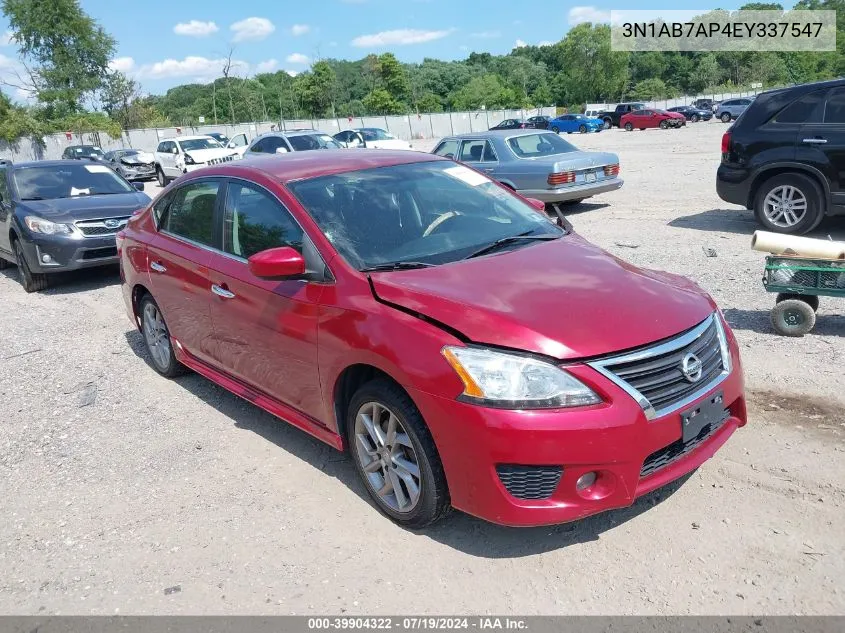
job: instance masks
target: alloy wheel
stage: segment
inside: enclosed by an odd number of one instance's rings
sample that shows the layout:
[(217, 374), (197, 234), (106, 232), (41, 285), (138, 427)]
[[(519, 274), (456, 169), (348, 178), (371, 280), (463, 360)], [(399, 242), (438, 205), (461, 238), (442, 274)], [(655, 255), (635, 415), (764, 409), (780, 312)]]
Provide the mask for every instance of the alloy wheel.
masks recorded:
[(412, 511), (420, 500), (421, 478), (418, 458), (408, 433), (397, 415), (382, 404), (375, 402), (366, 402), (358, 410), (355, 420), (355, 455), (364, 473), (366, 482), (382, 502), (393, 511), (404, 514)]
[(163, 318), (157, 307), (152, 303), (147, 303), (144, 308), (143, 315), (143, 330), (146, 343), (154, 363), (163, 371), (169, 366), (171, 353), (169, 335)]
[(771, 190), (764, 199), (763, 210), (767, 220), (777, 227), (784, 228), (791, 228), (798, 224), (806, 215), (808, 207), (807, 199), (800, 189), (790, 185), (780, 185)]

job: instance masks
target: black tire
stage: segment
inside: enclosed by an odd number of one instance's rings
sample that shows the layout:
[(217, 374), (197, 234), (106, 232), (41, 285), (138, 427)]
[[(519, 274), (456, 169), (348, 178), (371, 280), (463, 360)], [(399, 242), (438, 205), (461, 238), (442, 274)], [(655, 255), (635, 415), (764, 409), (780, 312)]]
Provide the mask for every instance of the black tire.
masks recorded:
[(667, 129), (668, 125), (668, 123), (666, 120), (662, 120), (659, 124), (659, 128), (664, 130)]
[(723, 123), (729, 123), (731, 120), (731, 115), (726, 112), (722, 114), (720, 118)]
[(19, 277), (20, 282), (24, 290), (28, 293), (38, 292), (47, 288), (49, 284), (49, 275), (41, 273), (33, 273), (30, 268), (26, 260), (23, 248), (17, 239), (13, 241), (13, 250), (15, 254)]
[(629, 132), (633, 130), (633, 126), (631, 122), (626, 122), (625, 126), (624, 124), (624, 129)]
[(771, 323), (776, 332), (784, 336), (797, 337), (803, 336), (812, 330), (815, 324), (816, 316), (811, 305), (800, 299), (787, 299), (777, 304), (771, 311)]
[(583, 134), (587, 132), (587, 128), (585, 125), (581, 124), (578, 129), (579, 131), (579, 133)]
[(645, 128), (639, 128), (640, 131), (645, 131)]
[(695, 123), (699, 121), (700, 119), (698, 115), (694, 114), (691, 118), (691, 122)]
[(779, 293), (776, 298), (776, 304), (788, 300), (798, 300), (803, 301), (809, 305), (815, 313), (819, 309), (819, 297), (816, 295), (805, 295), (789, 293)]
[[(447, 483), (439, 455), (429, 430), (416, 406), (406, 392), (390, 380), (379, 378), (364, 384), (352, 397), (346, 415), (347, 439), (352, 459), (365, 487), (379, 510), (398, 524), (411, 529), (421, 529), (439, 520), (451, 510)], [(357, 414), (363, 405), (370, 402), (379, 403), (395, 415), (405, 430), (412, 444), (420, 474), (420, 496), (415, 506), (409, 512), (399, 512), (389, 507), (375, 492), (356, 453), (357, 448), (355, 430)]]
[[(817, 227), (824, 218), (826, 211), (826, 202), (822, 190), (814, 179), (799, 173), (782, 173), (767, 180), (756, 190), (754, 198), (754, 212), (759, 223), (768, 231), (786, 234), (803, 235)], [(764, 202), (769, 193), (781, 186), (793, 186), (803, 195), (807, 202), (807, 209), (802, 219), (797, 223), (789, 227), (778, 226), (767, 218), (764, 209)]]
[(560, 133), (560, 129), (556, 126), (552, 126), (551, 131), (556, 134)]
[[(151, 295), (145, 294), (140, 300), (138, 304), (138, 315), (141, 322), (141, 333), (143, 337), (150, 363), (157, 372), (166, 377), (171, 378), (184, 374), (189, 370), (176, 359), (173, 349), (172, 341), (169, 334), (163, 314)], [(162, 322), (166, 336), (166, 340), (168, 344), (166, 357), (161, 359), (153, 352), (150, 339), (150, 333), (145, 326), (144, 315), (148, 305), (150, 306), (161, 315)]]
[(160, 187), (166, 187), (168, 181), (161, 167), (157, 165), (156, 168), (156, 176), (158, 183)]
[(607, 118), (603, 119), (603, 128), (606, 129), (611, 129), (613, 125), (611, 119)]

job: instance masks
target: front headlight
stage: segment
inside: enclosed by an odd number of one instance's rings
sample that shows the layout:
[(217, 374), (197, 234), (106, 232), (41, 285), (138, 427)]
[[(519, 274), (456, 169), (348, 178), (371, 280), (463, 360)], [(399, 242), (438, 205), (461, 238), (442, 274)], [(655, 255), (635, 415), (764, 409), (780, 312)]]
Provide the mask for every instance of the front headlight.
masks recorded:
[(194, 160), (189, 154), (185, 154), (184, 161), (185, 165), (192, 165), (196, 164)]
[(732, 371), (732, 359), (728, 343), (727, 334), (723, 320), (724, 316), (719, 308), (717, 315), (714, 315), (714, 320), (716, 325), (723, 365), (725, 371), (729, 373)]
[(57, 223), (34, 216), (25, 216), (24, 221), (29, 230), (33, 232), (49, 235), (60, 234), (70, 234), (74, 231), (69, 224)]
[(599, 396), (569, 373), (553, 365), (530, 357), (478, 348), (447, 346), (441, 352), (464, 383), (464, 389), (461, 399), (479, 404), (500, 408), (521, 409), (572, 407), (592, 405), (601, 402)]

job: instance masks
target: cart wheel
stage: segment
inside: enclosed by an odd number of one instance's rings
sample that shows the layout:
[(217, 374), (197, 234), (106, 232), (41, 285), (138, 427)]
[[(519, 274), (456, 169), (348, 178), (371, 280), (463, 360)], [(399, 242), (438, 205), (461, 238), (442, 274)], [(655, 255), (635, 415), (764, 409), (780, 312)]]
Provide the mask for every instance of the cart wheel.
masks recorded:
[(780, 335), (795, 337), (800, 337), (811, 331), (815, 324), (816, 316), (811, 306), (803, 300), (797, 299), (787, 299), (777, 304), (771, 311), (771, 321), (774, 328)]
[(815, 312), (819, 309), (819, 297), (815, 295), (805, 295), (789, 293), (779, 293), (776, 298), (776, 303), (780, 303), (787, 300), (796, 300), (803, 301), (808, 304)]

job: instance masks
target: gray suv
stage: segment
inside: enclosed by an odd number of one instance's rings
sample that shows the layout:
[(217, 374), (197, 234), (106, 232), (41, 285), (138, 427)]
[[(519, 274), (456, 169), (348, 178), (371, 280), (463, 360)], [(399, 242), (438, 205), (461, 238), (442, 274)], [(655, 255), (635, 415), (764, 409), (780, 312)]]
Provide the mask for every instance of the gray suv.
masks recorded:
[(726, 100), (720, 103), (715, 116), (723, 122), (727, 123), (738, 118), (742, 113), (751, 103), (753, 99), (751, 96), (747, 98), (739, 98)]

